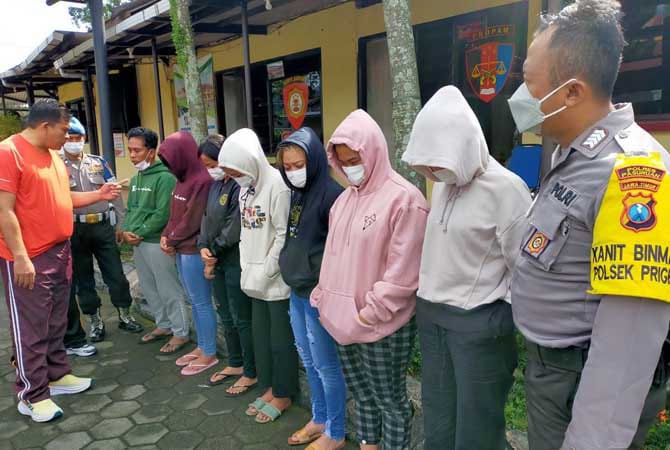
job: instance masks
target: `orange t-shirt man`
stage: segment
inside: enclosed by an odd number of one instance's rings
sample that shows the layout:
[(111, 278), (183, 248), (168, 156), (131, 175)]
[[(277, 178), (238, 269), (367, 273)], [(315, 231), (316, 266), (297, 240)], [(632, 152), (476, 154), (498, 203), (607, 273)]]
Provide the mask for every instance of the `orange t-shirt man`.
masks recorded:
[[(37, 149), (21, 136), (17, 134), (0, 143), (0, 190), (12, 193), (16, 195), (15, 211), (20, 227), (24, 244), (31, 259), (50, 249), (54, 245), (69, 239), (73, 231), (73, 205), (71, 197), (67, 170), (57, 152), (52, 150), (46, 153)], [(11, 261), (14, 257), (0, 233), (0, 258)]]

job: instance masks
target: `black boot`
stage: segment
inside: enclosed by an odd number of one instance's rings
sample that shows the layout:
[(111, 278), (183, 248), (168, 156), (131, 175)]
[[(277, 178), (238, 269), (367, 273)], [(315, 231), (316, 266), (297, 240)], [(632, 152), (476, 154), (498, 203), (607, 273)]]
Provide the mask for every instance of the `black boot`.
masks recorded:
[(134, 333), (139, 333), (144, 330), (143, 326), (138, 323), (132, 316), (130, 313), (129, 308), (118, 308), (119, 316), (119, 329), (125, 330)]
[(97, 309), (95, 313), (89, 316), (91, 322), (90, 325), (90, 335), (89, 337), (91, 342), (100, 342), (104, 340), (105, 334), (105, 328), (100, 313), (100, 309)]

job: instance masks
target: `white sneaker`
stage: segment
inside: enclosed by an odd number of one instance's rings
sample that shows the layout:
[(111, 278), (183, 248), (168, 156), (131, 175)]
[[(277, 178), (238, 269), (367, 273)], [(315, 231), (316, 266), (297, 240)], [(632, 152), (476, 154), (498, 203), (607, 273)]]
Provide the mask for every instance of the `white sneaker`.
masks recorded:
[(74, 355), (82, 357), (89, 357), (95, 355), (97, 351), (96, 347), (90, 344), (85, 344), (79, 347), (66, 347), (66, 355)]
[(32, 420), (39, 423), (48, 422), (62, 416), (64, 411), (50, 399), (46, 399), (35, 403), (24, 401), (19, 402), (18, 406), (18, 410), (22, 415), (30, 416)]
[(68, 374), (60, 379), (49, 383), (50, 395), (52, 396), (74, 394), (86, 391), (92, 386), (94, 382), (92, 378), (87, 378), (77, 377), (71, 374)]

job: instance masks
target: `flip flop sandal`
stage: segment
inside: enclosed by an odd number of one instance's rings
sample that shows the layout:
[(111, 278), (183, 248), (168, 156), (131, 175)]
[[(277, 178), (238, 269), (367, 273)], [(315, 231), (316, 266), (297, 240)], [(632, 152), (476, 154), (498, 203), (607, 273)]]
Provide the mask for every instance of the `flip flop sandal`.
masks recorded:
[[(237, 379), (241, 377), (241, 375), (235, 374), (226, 374), (222, 371), (216, 372), (210, 378), (208, 382), (208, 386), (215, 386), (229, 382), (232, 379)], [(218, 378), (217, 380), (213, 380), (213, 378)]]
[[(174, 344), (176, 343), (167, 343), (159, 350), (159, 354), (164, 355), (174, 354), (175, 353), (179, 351), (185, 346), (189, 343), (189, 341), (185, 341), (185, 342)], [(167, 351), (162, 351), (162, 349), (166, 346), (170, 346), (171, 350)]]
[(245, 412), (246, 415), (252, 417), (256, 416), (261, 409), (267, 404), (263, 399), (259, 397), (253, 402), (249, 404), (247, 409)]
[[(225, 395), (230, 398), (238, 397), (247, 393), (258, 385), (258, 383), (257, 382), (249, 385), (238, 385), (234, 384), (230, 386), (230, 388), (234, 388), (243, 389), (240, 391), (235, 393), (231, 393), (226, 390)], [(253, 414), (254, 417), (257, 413), (257, 412)]]
[[(152, 343), (164, 340), (164, 339), (169, 338), (173, 336), (172, 333), (168, 334), (162, 334), (151, 332), (146, 334), (139, 340), (139, 344), (143, 345)], [(144, 339), (148, 337), (150, 338), (146, 339)]]
[(188, 365), (182, 368), (181, 373), (182, 375), (187, 376), (196, 375), (214, 366), (219, 363), (219, 359), (215, 359), (215, 360), (208, 364), (195, 364), (191, 363)]
[[(279, 418), (282, 415), (283, 411), (281, 411), (269, 403), (266, 403), (259, 411), (259, 415), (256, 415), (255, 422), (260, 424), (264, 424), (273, 422)], [(267, 419), (263, 419), (259, 417), (261, 413), (268, 417)]]
[(194, 354), (189, 353), (182, 356), (175, 361), (176, 365), (181, 367), (188, 366), (191, 362), (199, 357), (198, 355), (194, 355)]
[(289, 437), (287, 441), (289, 446), (297, 446), (309, 444), (316, 440), (324, 433), (318, 432), (311, 434), (307, 431), (306, 427), (304, 427), (299, 430)]

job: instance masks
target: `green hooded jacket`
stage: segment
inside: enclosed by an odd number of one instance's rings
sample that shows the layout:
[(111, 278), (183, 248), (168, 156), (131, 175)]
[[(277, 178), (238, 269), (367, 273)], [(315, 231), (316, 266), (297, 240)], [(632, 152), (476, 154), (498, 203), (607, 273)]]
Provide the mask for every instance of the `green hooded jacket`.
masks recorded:
[(176, 184), (176, 179), (162, 162), (158, 161), (146, 169), (138, 173), (131, 178), (130, 189), (127, 204), (127, 212), (122, 230), (134, 233), (143, 238), (143, 242), (154, 243), (159, 243), (161, 234), (169, 219), (170, 213), (170, 204), (171, 196)]

